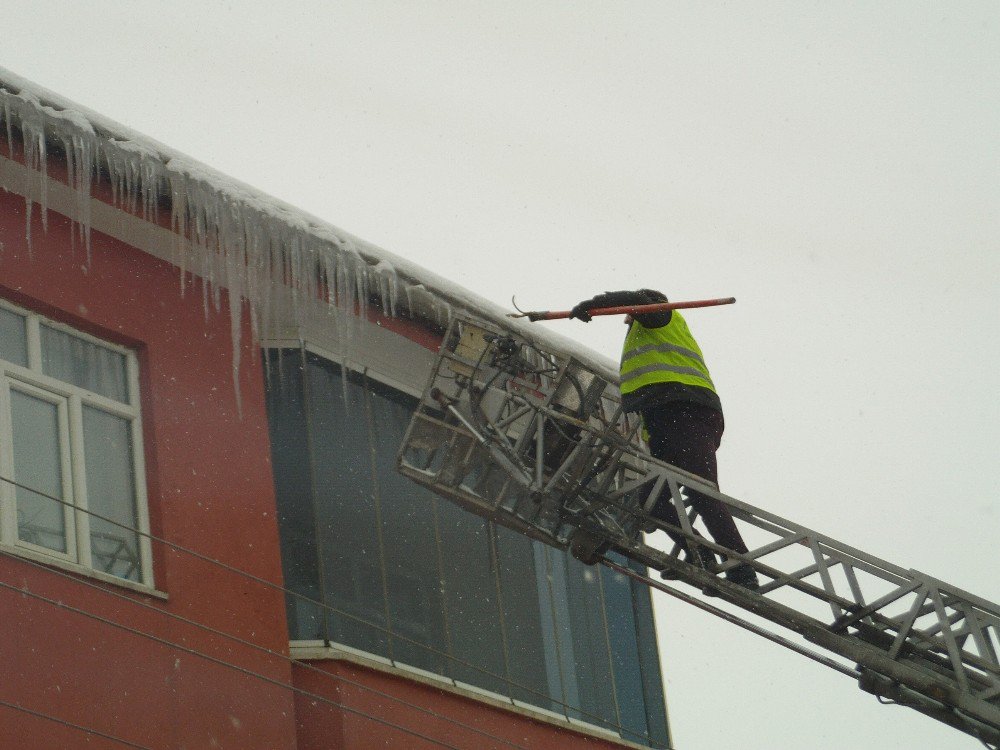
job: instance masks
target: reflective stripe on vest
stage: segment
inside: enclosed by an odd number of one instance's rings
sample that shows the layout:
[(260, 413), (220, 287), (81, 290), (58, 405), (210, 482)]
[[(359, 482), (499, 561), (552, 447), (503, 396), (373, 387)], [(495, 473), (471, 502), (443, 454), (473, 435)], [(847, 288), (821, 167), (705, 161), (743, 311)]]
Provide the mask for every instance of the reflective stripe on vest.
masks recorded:
[(681, 314), (674, 309), (669, 325), (649, 330), (637, 322), (633, 322), (625, 339), (620, 367), (621, 379), (620, 391), (624, 394), (630, 393), (646, 385), (657, 383), (677, 382), (706, 388), (716, 392), (700, 349)]

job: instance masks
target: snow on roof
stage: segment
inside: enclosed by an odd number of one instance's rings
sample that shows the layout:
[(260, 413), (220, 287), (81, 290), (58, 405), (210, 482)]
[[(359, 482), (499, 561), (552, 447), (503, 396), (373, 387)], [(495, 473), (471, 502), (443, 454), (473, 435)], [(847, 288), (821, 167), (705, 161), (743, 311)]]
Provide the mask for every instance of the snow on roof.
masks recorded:
[[(354, 310), (356, 304), (364, 308), (371, 296), (379, 297), (385, 314), (419, 316), (444, 325), (456, 309), (488, 320), (556, 351), (574, 356), (609, 377), (617, 376), (616, 364), (577, 343), (524, 321), (510, 319), (503, 308), (405, 258), (382, 249), (278, 199), (219, 172), (156, 141), (0, 68), (0, 118), (5, 122), (9, 149), (13, 156), (13, 130), (21, 131), (24, 163), (41, 174), (41, 207), (43, 222), (47, 213), (45, 183), (47, 143), (62, 143), (70, 182), (78, 197), (79, 222), (90, 254), (90, 188), (95, 179), (109, 179), (114, 202), (148, 218), (156, 216), (157, 208), (168, 198), (171, 206), (171, 227), (178, 236), (174, 260), (179, 269), (199, 275), (211, 288), (228, 288), (234, 333), (234, 378), (238, 367), (238, 338), (242, 313), (241, 298), (249, 300), (253, 332), (256, 337), (270, 314), (271, 288), (282, 283), (292, 286), (296, 300), (327, 299), (336, 309)], [(27, 197), (29, 222), (32, 202)]]

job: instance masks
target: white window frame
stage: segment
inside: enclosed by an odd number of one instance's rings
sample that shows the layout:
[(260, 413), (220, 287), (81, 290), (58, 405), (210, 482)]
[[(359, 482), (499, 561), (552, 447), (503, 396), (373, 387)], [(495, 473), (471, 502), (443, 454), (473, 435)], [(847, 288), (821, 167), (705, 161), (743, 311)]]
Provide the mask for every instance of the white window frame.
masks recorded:
[[(26, 319), (28, 363), (24, 367), (0, 358), (0, 473), (4, 479), (16, 476), (14, 469), (10, 391), (14, 390), (58, 406), (63, 492), (66, 499), (66, 552), (60, 552), (19, 539), (16, 506), (16, 486), (0, 479), (0, 550), (58, 566), (125, 586), (154, 590), (153, 568), (140, 407), (138, 359), (132, 350), (100, 339), (0, 299), (0, 306)], [(132, 468), (135, 497), (140, 566), (139, 581), (131, 581), (94, 568), (91, 547), (83, 431), (83, 409), (92, 407), (121, 418), (128, 423), (132, 449)], [(126, 366), (128, 401), (124, 403), (44, 374), (42, 370), (41, 328), (43, 324), (124, 356)]]

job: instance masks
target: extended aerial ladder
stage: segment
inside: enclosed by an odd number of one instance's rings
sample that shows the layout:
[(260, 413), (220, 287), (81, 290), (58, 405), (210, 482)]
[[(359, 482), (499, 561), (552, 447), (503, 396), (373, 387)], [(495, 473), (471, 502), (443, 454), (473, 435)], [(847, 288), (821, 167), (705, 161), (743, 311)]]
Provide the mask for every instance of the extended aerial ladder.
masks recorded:
[[(748, 611), (855, 665), (849, 668), (776, 635), (767, 636), (855, 677), (860, 687), (884, 700), (906, 705), (976, 737), (989, 747), (1000, 746), (1000, 606), (917, 571), (905, 569), (722, 493), (702, 479), (651, 458), (642, 446), (638, 420), (623, 411), (615, 378), (571, 356), (554, 352), (512, 331), (469, 317), (456, 317), (448, 329), (428, 385), (406, 433), (398, 458), (400, 472), (470, 511), (573, 554), (588, 564), (600, 562), (623, 572), (612, 551)], [(684, 487), (717, 498), (730, 508), (751, 550), (744, 556), (723, 549), (697, 531), (697, 513), (685, 505)], [(758, 592), (741, 588), (718, 574), (745, 561), (755, 568), (763, 582)], [(669, 493), (682, 526), (672, 528), (649, 513), (662, 492)], [(723, 562), (710, 571), (703, 566), (699, 545), (719, 554)], [(677, 545), (656, 531), (669, 529), (686, 542)], [(670, 591), (649, 575), (646, 583)]]

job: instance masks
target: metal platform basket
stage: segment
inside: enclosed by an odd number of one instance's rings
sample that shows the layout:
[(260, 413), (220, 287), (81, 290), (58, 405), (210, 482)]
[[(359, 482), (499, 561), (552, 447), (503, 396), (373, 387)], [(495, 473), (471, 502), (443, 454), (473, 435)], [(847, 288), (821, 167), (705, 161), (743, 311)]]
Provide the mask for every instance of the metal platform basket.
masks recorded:
[(459, 318), (448, 329), (429, 383), (409, 427), (399, 453), (399, 470), (406, 476), (479, 515), (557, 547), (570, 549), (580, 558), (592, 562), (593, 550), (609, 541), (624, 544), (639, 537), (645, 514), (663, 482), (648, 476), (649, 462), (639, 439), (638, 420), (624, 414), (616, 384), (573, 357), (542, 349), (538, 344), (478, 320)]

